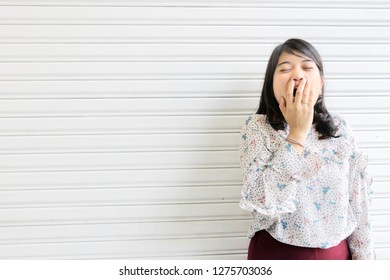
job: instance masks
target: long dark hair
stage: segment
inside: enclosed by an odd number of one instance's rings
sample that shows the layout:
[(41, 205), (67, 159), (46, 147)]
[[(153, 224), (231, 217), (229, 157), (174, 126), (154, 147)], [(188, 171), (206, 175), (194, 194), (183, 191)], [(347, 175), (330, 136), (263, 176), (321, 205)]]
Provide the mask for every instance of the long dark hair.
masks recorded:
[[(280, 56), (283, 52), (300, 56), (303, 55), (312, 59), (318, 68), (322, 78), (324, 76), (323, 65), (321, 57), (317, 50), (309, 43), (301, 39), (292, 38), (277, 46), (273, 51), (268, 62), (263, 85), (259, 108), (256, 113), (266, 115), (266, 118), (270, 125), (276, 130), (286, 129), (286, 122), (279, 108), (279, 105), (275, 97), (273, 87), (273, 79), (275, 70)], [(336, 138), (339, 137), (336, 133), (338, 129), (333, 120), (325, 105), (324, 98), (324, 86), (320, 95), (314, 107), (314, 113), (313, 124), (315, 124), (315, 129), (320, 135), (319, 139), (327, 139), (332, 137)]]

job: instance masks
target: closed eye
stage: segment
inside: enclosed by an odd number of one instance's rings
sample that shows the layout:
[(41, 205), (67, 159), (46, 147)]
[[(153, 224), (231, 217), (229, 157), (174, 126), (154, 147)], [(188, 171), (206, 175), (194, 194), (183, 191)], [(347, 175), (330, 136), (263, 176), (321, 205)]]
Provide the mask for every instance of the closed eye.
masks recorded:
[(279, 71), (285, 73), (290, 71), (292, 69), (282, 69)]

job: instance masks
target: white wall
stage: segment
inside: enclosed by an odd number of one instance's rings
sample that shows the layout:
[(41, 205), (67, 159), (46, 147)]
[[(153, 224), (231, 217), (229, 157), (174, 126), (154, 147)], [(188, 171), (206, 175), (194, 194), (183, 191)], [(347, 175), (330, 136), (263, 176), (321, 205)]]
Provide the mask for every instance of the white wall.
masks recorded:
[(354, 128), (361, 147), (370, 157), (370, 172), (374, 178), (373, 215), (377, 258), (390, 260), (390, 175), (390, 1), (280, 1), (176, 0), (112, 1), (94, 0), (66, 1), (0, 0), (0, 258), (93, 259), (97, 258), (176, 259), (245, 259), (248, 241), (246, 235), (250, 216), (238, 207), (241, 185), (238, 157), (238, 133), (246, 117), (256, 110), (267, 59), (276, 45), (291, 37), (298, 37), (308, 40), (318, 48), (324, 59), (329, 109), (344, 115)]

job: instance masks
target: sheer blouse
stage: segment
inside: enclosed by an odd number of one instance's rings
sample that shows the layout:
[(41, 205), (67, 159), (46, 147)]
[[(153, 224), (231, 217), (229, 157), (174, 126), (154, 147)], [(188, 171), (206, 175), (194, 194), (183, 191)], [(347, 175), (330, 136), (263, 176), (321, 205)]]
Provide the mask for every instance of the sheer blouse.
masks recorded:
[(243, 178), (242, 197), (240, 203), (240, 208), (252, 212), (252, 223), (247, 236), (252, 237), (256, 231), (265, 229), (276, 239), (281, 242), (297, 246), (321, 248), (327, 248), (338, 245), (343, 239), (347, 239), (353, 259), (373, 259), (374, 255), (369, 212), (370, 197), (372, 180), (366, 171), (367, 158), (358, 148), (355, 142), (353, 134), (350, 128), (341, 116), (334, 116), (340, 137), (321, 140), (313, 125), (306, 141), (304, 150), (301, 155), (290, 143), (285, 140), (289, 132), (289, 126), (284, 130), (275, 131), (266, 120), (266, 115), (254, 114), (248, 117), (241, 130), (239, 150), (240, 162)]

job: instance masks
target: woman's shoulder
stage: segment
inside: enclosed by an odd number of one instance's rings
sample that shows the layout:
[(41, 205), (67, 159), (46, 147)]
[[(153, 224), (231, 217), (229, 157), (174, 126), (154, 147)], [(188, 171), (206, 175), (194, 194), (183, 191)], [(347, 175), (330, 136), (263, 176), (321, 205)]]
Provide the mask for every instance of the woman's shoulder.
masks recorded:
[(263, 143), (270, 149), (279, 143), (278, 139), (280, 138), (279, 134), (276, 132), (268, 122), (266, 115), (260, 114), (250, 114), (247, 118), (241, 132), (245, 139), (249, 138), (250, 139), (256, 139), (258, 141)]
[(257, 122), (255, 123), (265, 123), (266, 121), (266, 115), (254, 113), (250, 115), (249, 115), (246, 120), (246, 124)]
[(250, 115), (246, 118), (245, 123), (243, 127), (244, 130), (248, 130), (253, 132), (257, 132), (268, 131), (270, 125), (268, 123), (266, 117), (266, 115), (258, 114), (255, 113)]

